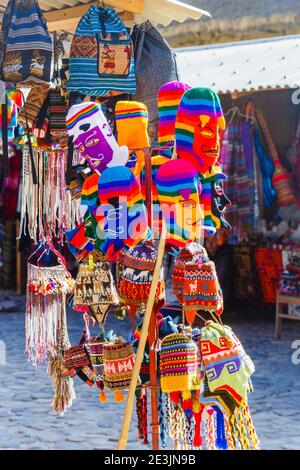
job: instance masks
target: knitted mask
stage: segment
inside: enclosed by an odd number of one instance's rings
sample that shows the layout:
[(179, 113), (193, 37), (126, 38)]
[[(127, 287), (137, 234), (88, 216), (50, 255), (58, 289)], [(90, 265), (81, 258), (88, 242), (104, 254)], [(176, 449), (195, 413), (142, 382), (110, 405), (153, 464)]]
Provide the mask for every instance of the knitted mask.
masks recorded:
[(247, 394), (249, 385), (249, 379), (255, 369), (250, 357), (246, 354), (239, 340), (232, 331), (230, 327), (221, 325), (210, 321), (205, 324), (201, 331), (200, 345), (204, 366), (209, 388), (212, 391), (226, 390), (234, 399), (238, 403), (247, 398)]
[[(143, 242), (127, 251), (123, 251), (120, 257), (119, 263), (120, 273), (118, 285), (118, 292), (120, 297), (126, 306), (134, 328), (134, 317), (137, 310), (145, 310), (148, 299), (153, 278), (153, 274), (157, 257), (157, 250), (152, 241), (148, 240)], [(154, 308), (157, 312), (164, 304), (165, 296), (165, 286), (163, 276), (163, 270), (161, 270), (158, 284), (155, 296)]]
[(162, 392), (168, 393), (177, 392), (187, 392), (200, 389), (200, 369), (199, 356), (196, 344), (189, 338), (183, 334), (175, 333), (165, 337), (161, 343), (160, 358), (160, 364), (161, 386)]
[(164, 164), (158, 169), (156, 177), (156, 183), (162, 214), (166, 224), (167, 230), (167, 241), (172, 245), (180, 247), (184, 246), (188, 243), (200, 237), (200, 232), (202, 221), (202, 213), (200, 205), (200, 201), (201, 187), (198, 174), (194, 166), (187, 161), (181, 160), (170, 160)]
[[(167, 157), (162, 155), (158, 155), (151, 158), (151, 162), (152, 170), (151, 174), (152, 178), (152, 199), (153, 221), (152, 226), (153, 234), (159, 234), (161, 231), (161, 221), (162, 217), (160, 209), (158, 193), (156, 183), (156, 178), (158, 169), (165, 163), (169, 161), (169, 157)], [(141, 173), (141, 182), (142, 194), (145, 201), (146, 198), (146, 172), (144, 167)]]
[[(142, 149), (150, 146), (150, 140), (147, 132), (148, 122), (148, 114), (147, 107), (141, 103), (133, 101), (118, 101), (115, 108), (115, 114), (118, 144), (121, 146), (125, 145), (129, 148), (138, 148)], [(144, 163), (144, 150), (136, 150), (132, 156), (131, 161), (131, 165), (135, 154), (136, 163), (132, 170), (136, 176), (140, 174)]]
[(204, 220), (203, 227), (207, 235), (214, 235), (215, 233), (220, 227), (231, 228), (229, 224), (225, 219), (225, 215), (226, 209), (231, 203), (224, 193), (223, 182), (226, 178), (226, 176), (222, 171), (220, 166), (217, 162), (213, 168), (200, 178), (202, 186), (201, 202), (203, 203), (204, 213)]
[(71, 107), (67, 116), (66, 125), (69, 136), (73, 138), (73, 145), (79, 149), (80, 155), (85, 158), (93, 170), (97, 171), (101, 174), (105, 168), (120, 165), (125, 165), (128, 158), (128, 148), (124, 146), (119, 147), (116, 141), (112, 131), (101, 109), (100, 105), (93, 102), (85, 102)]
[(211, 187), (212, 207), (211, 209), (213, 222), (217, 230), (222, 227), (229, 229), (231, 228), (230, 224), (226, 221), (225, 217), (226, 213), (226, 207), (230, 206), (231, 204), (224, 191), (223, 182), (226, 177), (222, 172), (219, 166), (215, 165), (214, 170), (214, 174), (211, 179)]
[(218, 159), (220, 150), (220, 140), (219, 131), (225, 129), (225, 122), (218, 95), (212, 90), (208, 88), (194, 88), (187, 91), (182, 98), (178, 110), (175, 128), (176, 149), (177, 154), (180, 158), (189, 160), (196, 168), (199, 173), (203, 175), (207, 170), (211, 169)]
[(193, 324), (197, 310), (201, 310), (212, 311), (221, 314), (223, 309), (223, 300), (222, 293), (217, 276), (214, 263), (208, 259), (206, 250), (199, 243), (191, 243), (186, 247), (181, 249), (175, 261), (175, 265), (172, 277), (173, 292), (176, 296), (180, 303), (184, 306), (185, 314), (189, 323)]
[[(178, 107), (183, 94), (191, 88), (183, 82), (173, 81), (164, 84), (160, 89), (158, 95), (158, 112), (159, 116), (158, 133), (158, 141), (161, 146), (166, 146), (173, 147), (175, 140), (175, 124)], [(171, 157), (172, 153), (170, 150), (167, 155)], [(163, 154), (167, 154), (165, 150)]]
[(137, 180), (129, 169), (125, 167), (113, 167), (105, 170), (101, 176), (99, 184), (99, 196), (101, 204), (97, 211), (97, 219), (102, 230), (104, 230), (106, 238), (106, 254), (108, 259), (115, 260), (120, 252), (125, 246), (130, 248), (136, 245), (148, 236), (148, 224), (145, 205), (142, 198), (140, 186)]

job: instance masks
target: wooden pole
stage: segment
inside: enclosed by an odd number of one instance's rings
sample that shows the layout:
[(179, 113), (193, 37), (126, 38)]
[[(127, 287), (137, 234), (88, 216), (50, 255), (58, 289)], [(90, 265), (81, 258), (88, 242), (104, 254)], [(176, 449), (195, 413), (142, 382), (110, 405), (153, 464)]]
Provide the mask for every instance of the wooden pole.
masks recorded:
[[(156, 311), (152, 310), (149, 328), (149, 351), (150, 373), (150, 383), (151, 405), (151, 418), (152, 440), (152, 450), (159, 450), (159, 427), (158, 404), (157, 366), (157, 354), (156, 350), (151, 348), (156, 339), (157, 331), (157, 324)], [(146, 148), (144, 152), (145, 158), (145, 175), (146, 197), (146, 204), (148, 215), (148, 224), (151, 229), (153, 228), (153, 220), (152, 175), (151, 150)]]
[(142, 328), (141, 335), (137, 352), (128, 394), (123, 422), (117, 450), (124, 450), (126, 447), (132, 414), (134, 404), (136, 387), (145, 349), (153, 306), (163, 260), (164, 250), (165, 246), (166, 232), (165, 224), (164, 223), (158, 247), (158, 251), (156, 263), (153, 275), (153, 280), (151, 286)]

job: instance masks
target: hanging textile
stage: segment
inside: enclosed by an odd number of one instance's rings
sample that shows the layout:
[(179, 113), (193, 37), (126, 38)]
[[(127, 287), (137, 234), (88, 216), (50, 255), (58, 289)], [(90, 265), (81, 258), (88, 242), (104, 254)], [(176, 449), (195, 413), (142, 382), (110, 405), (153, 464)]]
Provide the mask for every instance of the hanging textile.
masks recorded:
[(22, 233), (26, 234), (27, 230), (30, 237), (36, 243), (47, 235), (51, 234), (58, 239), (61, 244), (63, 244), (64, 232), (79, 223), (76, 207), (77, 201), (75, 200), (71, 202), (70, 193), (66, 191), (65, 180), (65, 176), (67, 160), (67, 151), (59, 150), (53, 150), (38, 148), (33, 148), (33, 154), (38, 177), (38, 184), (33, 185), (32, 180), (31, 164), (30, 160), (28, 146), (23, 146), (23, 165), (21, 195), (20, 237)]
[(224, 134), (220, 156), (219, 160), (224, 172), (228, 177), (224, 184), (225, 190), (228, 198), (231, 202), (231, 207), (228, 208), (228, 213), (235, 232), (239, 237), (246, 231), (253, 227), (253, 206), (254, 194), (253, 167), (253, 160), (247, 146), (245, 151), (243, 140), (243, 129), (244, 131), (244, 137), (246, 131), (242, 124), (230, 125), (226, 130)]
[(295, 188), (295, 192), (296, 202), (300, 208), (300, 116), (299, 118), (296, 133), (294, 140), (292, 144), (287, 153), (286, 157), (293, 171), (293, 181)]

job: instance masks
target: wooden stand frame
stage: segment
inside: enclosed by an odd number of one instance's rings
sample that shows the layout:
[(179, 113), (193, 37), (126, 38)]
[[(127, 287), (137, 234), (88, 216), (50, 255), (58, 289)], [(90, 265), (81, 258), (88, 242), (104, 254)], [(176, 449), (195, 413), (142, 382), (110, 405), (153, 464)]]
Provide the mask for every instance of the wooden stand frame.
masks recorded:
[(283, 295), (279, 293), (277, 293), (276, 309), (275, 324), (275, 339), (277, 340), (281, 339), (282, 321), (284, 319), (289, 320), (300, 321), (300, 315), (292, 315), (287, 313), (283, 313), (283, 311), (282, 307), (285, 305), (289, 306), (290, 305), (300, 305), (300, 298), (286, 295)]

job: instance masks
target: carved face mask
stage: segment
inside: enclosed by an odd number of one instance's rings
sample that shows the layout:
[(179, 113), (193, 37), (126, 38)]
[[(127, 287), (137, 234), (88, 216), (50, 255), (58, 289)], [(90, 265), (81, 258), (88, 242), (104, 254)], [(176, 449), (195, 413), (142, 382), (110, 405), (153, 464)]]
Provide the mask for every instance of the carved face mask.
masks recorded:
[(100, 228), (104, 231), (106, 239), (105, 244), (105, 251), (108, 259), (112, 261), (116, 260), (121, 250), (125, 247), (133, 247), (149, 235), (146, 209), (142, 198), (140, 186), (130, 169), (123, 167), (113, 167), (105, 170), (100, 178), (99, 187), (99, 196), (101, 204), (97, 211), (97, 218)]
[(190, 242), (200, 238), (202, 221), (203, 216), (200, 204), (201, 185), (199, 181), (199, 176), (195, 168), (188, 161), (171, 160), (162, 165), (157, 172), (156, 183), (161, 210), (167, 229), (167, 242), (178, 247), (182, 247)]
[(73, 145), (79, 149), (80, 155), (86, 159), (92, 169), (101, 174), (107, 168), (126, 164), (128, 157), (128, 148), (124, 146), (119, 147), (111, 129), (101, 109), (101, 106), (92, 102), (85, 102), (78, 105), (74, 105), (69, 111), (66, 122), (67, 129), (69, 136), (73, 138)]
[(207, 171), (210, 171), (218, 159), (220, 150), (220, 130), (225, 130), (225, 121), (218, 96), (214, 91), (208, 88), (194, 88), (187, 91), (182, 98), (178, 110), (175, 128), (176, 148), (178, 157), (190, 161), (195, 167), (200, 175), (204, 175)]

